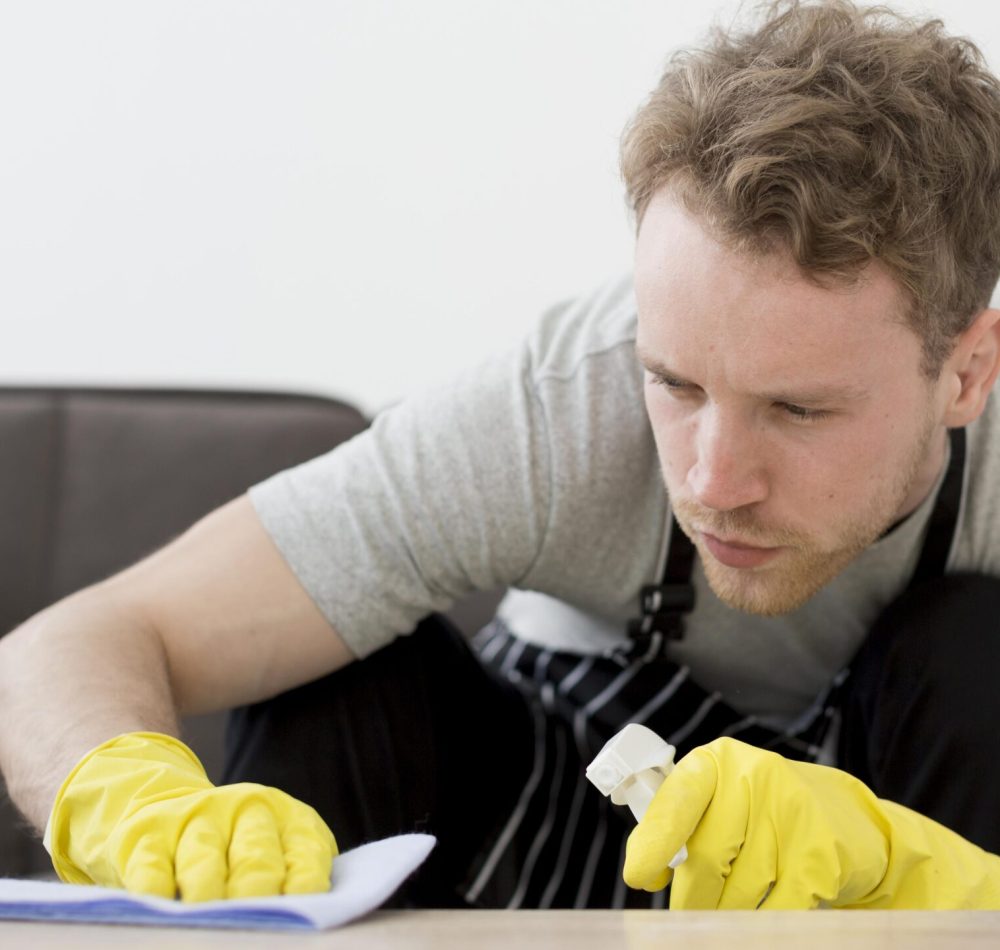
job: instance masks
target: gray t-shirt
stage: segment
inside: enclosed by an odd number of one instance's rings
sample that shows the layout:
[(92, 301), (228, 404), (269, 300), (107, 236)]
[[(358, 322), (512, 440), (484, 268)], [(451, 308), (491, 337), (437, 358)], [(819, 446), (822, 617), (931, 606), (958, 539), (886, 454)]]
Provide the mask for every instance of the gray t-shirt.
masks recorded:
[[(380, 414), (369, 429), (331, 452), (253, 486), (249, 495), (267, 531), (320, 609), (358, 657), (363, 657), (471, 591), (511, 587), (499, 611), (515, 635), (539, 645), (580, 653), (600, 653), (624, 639), (626, 620), (636, 615), (640, 586), (656, 581), (669, 521), (668, 503), (642, 398), (642, 373), (634, 354), (636, 315), (631, 278), (621, 278), (579, 300), (550, 309), (521, 346)], [(877, 613), (904, 587), (918, 556), (937, 487), (915, 513), (863, 554), (797, 612), (773, 619), (748, 615), (727, 608), (712, 593), (699, 566), (694, 569), (697, 604), (688, 621), (686, 638), (669, 647), (672, 660), (689, 665), (693, 680), (719, 693), (738, 711), (782, 724), (802, 713), (856, 650)], [(1000, 575), (1000, 453), (994, 431), (1000, 423), (993, 397), (982, 418), (969, 427), (963, 506), (947, 568)]]

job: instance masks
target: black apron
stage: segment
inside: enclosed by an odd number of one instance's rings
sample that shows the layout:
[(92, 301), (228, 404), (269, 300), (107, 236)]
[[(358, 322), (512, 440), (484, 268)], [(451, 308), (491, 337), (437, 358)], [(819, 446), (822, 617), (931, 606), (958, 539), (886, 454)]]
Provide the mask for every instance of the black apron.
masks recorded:
[[(503, 819), (479, 855), (467, 879), (463, 897), (472, 904), (511, 908), (666, 907), (667, 890), (651, 894), (626, 888), (621, 876), (626, 840), (635, 823), (629, 811), (615, 807), (586, 780), (583, 771), (607, 740), (629, 722), (642, 722), (677, 748), (677, 758), (721, 736), (731, 736), (795, 760), (816, 761), (830, 732), (849, 673), (849, 666), (837, 674), (815, 702), (783, 732), (771, 728), (729, 706), (719, 692), (709, 692), (690, 679), (690, 669), (667, 660), (662, 651), (667, 640), (683, 637), (684, 615), (695, 607), (691, 579), (695, 550), (674, 520), (660, 584), (643, 587), (640, 599), (641, 616), (629, 624), (624, 646), (604, 656), (586, 656), (540, 648), (517, 639), (498, 617), (472, 642), (483, 663), (496, 677), (520, 690), (533, 714), (535, 745), (533, 766), (512, 812)], [(933, 508), (918, 564), (908, 586), (943, 575), (955, 533), (962, 492), (965, 452), (965, 429), (952, 429), (949, 466)]]

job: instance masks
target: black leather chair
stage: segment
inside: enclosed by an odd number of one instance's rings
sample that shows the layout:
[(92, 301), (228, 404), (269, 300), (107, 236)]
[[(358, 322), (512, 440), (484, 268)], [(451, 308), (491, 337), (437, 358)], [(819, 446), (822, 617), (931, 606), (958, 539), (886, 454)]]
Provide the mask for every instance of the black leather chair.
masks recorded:
[[(164, 545), (205, 514), (275, 472), (315, 456), (363, 430), (367, 421), (357, 409), (337, 400), (310, 396), (254, 392), (34, 387), (0, 389), (0, 634), (6, 633), (33, 614), (62, 597), (114, 573)], [(26, 876), (51, 872), (49, 858), (3, 794), (0, 799), (0, 876)], [(214, 778), (221, 772), (224, 713), (187, 720), (183, 732)]]

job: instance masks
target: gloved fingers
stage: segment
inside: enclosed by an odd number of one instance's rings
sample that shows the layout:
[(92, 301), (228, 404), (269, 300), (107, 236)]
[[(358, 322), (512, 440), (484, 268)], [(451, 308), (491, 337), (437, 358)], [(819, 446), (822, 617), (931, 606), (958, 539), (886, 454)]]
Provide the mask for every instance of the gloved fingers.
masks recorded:
[(687, 842), (688, 858), (676, 871), (671, 892), (671, 909), (716, 909), (736, 863), (742, 865), (746, 875), (755, 859), (752, 848), (748, 848), (750, 801), (750, 790), (747, 782), (739, 773), (721, 771), (717, 766), (717, 778), (713, 796)]
[(718, 841), (711, 836), (701, 834), (704, 824), (712, 813), (711, 807), (688, 843), (688, 858), (675, 870), (670, 895), (670, 909), (710, 910), (717, 907), (730, 870), (730, 863), (739, 850), (737, 845), (734, 855), (728, 847), (720, 847)]
[(704, 747), (699, 747), (684, 757), (667, 777), (656, 793), (644, 817), (632, 832), (627, 843), (623, 877), (630, 887), (651, 890), (661, 889), (669, 878), (668, 863), (693, 834), (715, 794), (718, 782), (718, 770), (713, 754)]
[[(676, 872), (668, 867), (664, 867), (660, 872), (650, 872), (643, 878), (642, 883), (633, 883), (634, 879), (629, 877), (627, 871), (623, 868), (623, 878), (627, 886), (637, 889), (641, 889), (651, 892), (659, 891), (670, 885), (674, 878)], [(626, 867), (628, 867), (628, 857), (632, 839), (631, 834), (626, 843)]]
[(817, 846), (806, 839), (789, 843), (780, 856), (777, 879), (774, 886), (761, 905), (761, 909), (814, 909), (825, 903), (833, 902), (838, 895), (840, 868), (835, 852), (824, 846)]
[(280, 830), (286, 865), (284, 892), (290, 894), (319, 893), (329, 890), (332, 862), (338, 851), (334, 836), (322, 818), (312, 808), (296, 801), (295, 806)]
[(229, 874), (227, 884), (227, 897), (233, 898), (275, 895), (282, 893), (286, 870), (284, 856), (277, 821), (270, 807), (259, 798), (254, 797), (245, 802), (234, 815), (228, 853)]
[(173, 855), (166, 839), (161, 834), (144, 834), (137, 838), (128, 851), (124, 866), (120, 873), (123, 888), (131, 892), (174, 899), (176, 895), (176, 886), (173, 863)]
[(670, 895), (670, 910), (715, 910), (726, 880), (716, 871), (690, 866), (690, 859), (675, 870)]
[(740, 853), (733, 861), (717, 904), (718, 909), (757, 909), (768, 894), (777, 876), (778, 844), (775, 829), (767, 822), (760, 827), (748, 830), (748, 839)]
[(814, 909), (819, 906), (819, 900), (808, 885), (801, 875), (794, 873), (787, 873), (780, 876), (769, 893), (760, 905), (760, 910), (799, 910)]
[(216, 822), (204, 815), (196, 814), (186, 825), (179, 838), (175, 853), (175, 873), (181, 900), (193, 902), (222, 899), (226, 897), (228, 871), (227, 850), (228, 840)]

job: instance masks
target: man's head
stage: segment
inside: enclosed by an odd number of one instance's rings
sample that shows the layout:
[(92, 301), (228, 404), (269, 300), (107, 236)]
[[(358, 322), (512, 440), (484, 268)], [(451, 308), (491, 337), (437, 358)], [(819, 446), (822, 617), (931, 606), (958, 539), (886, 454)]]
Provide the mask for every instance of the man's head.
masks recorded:
[(881, 7), (859, 8), (844, 0), (805, 5), (776, 0), (762, 25), (747, 34), (715, 32), (708, 48), (675, 54), (654, 92), (626, 129), (622, 143), (622, 173), (638, 226), (653, 195), (667, 185), (728, 244), (750, 256), (785, 249), (814, 281), (850, 283), (871, 259), (879, 259), (908, 295), (906, 317), (924, 342), (926, 371), (934, 376), (956, 336), (989, 301), (1000, 271), (1000, 86), (971, 42), (945, 35), (941, 21), (916, 22)]
[(780, 4), (756, 33), (716, 37), (711, 49), (675, 57), (650, 101), (631, 124), (623, 140), (623, 170), (639, 226), (636, 261), (640, 356), (646, 368), (646, 402), (673, 507), (698, 546), (712, 587), (730, 605), (762, 614), (795, 609), (926, 496), (941, 469), (947, 426), (965, 425), (981, 412), (1000, 365), (1000, 313), (986, 309), (1000, 269), (1000, 85), (983, 67), (972, 45), (944, 36), (940, 23), (920, 24), (837, 1), (814, 6)]

